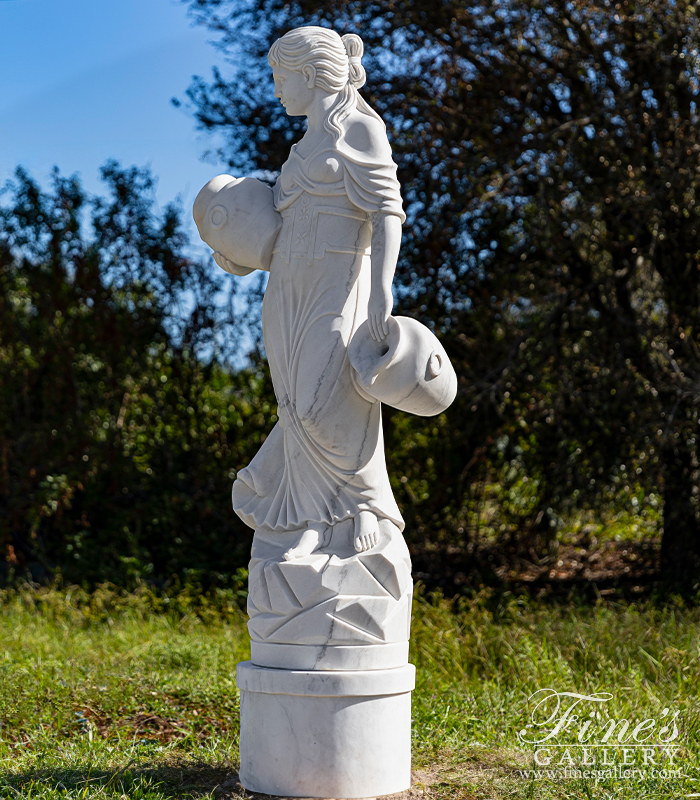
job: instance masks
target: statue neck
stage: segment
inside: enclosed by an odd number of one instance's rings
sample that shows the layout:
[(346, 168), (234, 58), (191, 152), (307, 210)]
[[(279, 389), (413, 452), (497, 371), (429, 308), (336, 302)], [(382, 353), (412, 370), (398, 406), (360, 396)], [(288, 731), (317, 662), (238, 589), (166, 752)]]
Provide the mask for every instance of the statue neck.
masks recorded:
[(324, 124), (340, 93), (332, 93), (318, 90), (313, 102), (309, 108), (307, 114), (307, 130), (306, 137), (313, 141), (317, 141), (326, 134)]

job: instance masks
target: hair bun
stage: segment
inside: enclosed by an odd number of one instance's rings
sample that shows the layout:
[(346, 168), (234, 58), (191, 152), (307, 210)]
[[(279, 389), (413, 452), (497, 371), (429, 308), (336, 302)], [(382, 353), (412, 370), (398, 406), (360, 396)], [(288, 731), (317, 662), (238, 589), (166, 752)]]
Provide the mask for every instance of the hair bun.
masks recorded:
[(349, 67), (348, 83), (357, 89), (364, 85), (366, 81), (366, 73), (361, 61), (364, 51), (362, 39), (357, 34), (347, 34), (342, 37), (342, 41), (348, 57)]

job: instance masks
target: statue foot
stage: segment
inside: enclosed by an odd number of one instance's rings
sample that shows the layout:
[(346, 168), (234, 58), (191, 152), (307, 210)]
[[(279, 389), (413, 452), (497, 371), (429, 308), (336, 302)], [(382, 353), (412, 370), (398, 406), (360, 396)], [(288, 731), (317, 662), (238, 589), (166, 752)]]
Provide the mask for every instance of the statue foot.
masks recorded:
[(369, 550), (378, 544), (379, 534), (378, 520), (375, 514), (369, 511), (361, 511), (355, 518), (355, 528), (354, 545), (356, 552), (361, 553)]
[(321, 548), (324, 544), (323, 530), (312, 527), (308, 527), (302, 534), (296, 545), (284, 553), (283, 557), (285, 561), (289, 561), (309, 555)]

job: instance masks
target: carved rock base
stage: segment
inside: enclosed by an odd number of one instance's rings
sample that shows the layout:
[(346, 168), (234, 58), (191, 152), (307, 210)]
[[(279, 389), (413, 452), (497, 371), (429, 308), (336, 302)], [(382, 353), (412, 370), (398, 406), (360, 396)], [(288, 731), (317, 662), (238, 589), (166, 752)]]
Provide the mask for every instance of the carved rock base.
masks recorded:
[[(409, 637), (412, 591), (410, 556), (401, 532), (388, 520), (379, 520), (378, 545), (359, 555), (353, 545), (354, 520), (348, 519), (324, 530), (321, 535), (324, 545), (310, 554), (285, 561), (285, 554), (300, 538), (302, 531), (276, 532), (260, 529), (255, 532), (250, 563), (248, 609), (250, 619), (248, 626), (252, 641), (272, 645), (312, 646), (319, 652), (328, 647), (340, 646), (349, 653), (353, 647), (362, 647), (366, 658), (360, 666), (318, 665), (303, 663), (261, 662), (254, 655), (253, 662), (263, 665), (308, 669), (372, 669), (400, 666), (408, 660), (387, 662), (390, 653), (381, 646), (401, 644), (405, 654)], [(373, 652), (379, 661), (375, 665), (368, 660)]]
[(415, 669), (412, 664), (397, 668), (360, 671), (300, 671), (257, 667), (248, 661), (237, 665), (237, 683), (241, 693), (240, 782), (250, 792), (292, 797), (323, 798), (368, 798), (406, 791), (410, 785), (411, 749), (411, 720), (410, 697), (415, 684)]

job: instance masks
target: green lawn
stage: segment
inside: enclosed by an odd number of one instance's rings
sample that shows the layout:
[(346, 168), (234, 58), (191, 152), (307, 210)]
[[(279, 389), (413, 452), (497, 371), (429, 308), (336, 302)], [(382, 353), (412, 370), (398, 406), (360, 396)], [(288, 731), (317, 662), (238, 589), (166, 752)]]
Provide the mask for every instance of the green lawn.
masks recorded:
[[(509, 598), (466, 601), (455, 611), (444, 601), (415, 601), (411, 656), (419, 672), (413, 701), (416, 784), (411, 794), (431, 798), (609, 798), (622, 799), (700, 797), (699, 746), (700, 611), (679, 605), (549, 605)], [(244, 617), (233, 600), (222, 595), (205, 601), (185, 592), (165, 602), (144, 591), (130, 596), (103, 588), (89, 597), (76, 588), (0, 594), (0, 798), (184, 798), (244, 796), (235, 779), (238, 739), (238, 703), (234, 665), (249, 654)], [(614, 695), (605, 705), (606, 716), (631, 720), (660, 719), (664, 707), (679, 712), (674, 766), (682, 777), (652, 777), (651, 766), (631, 777), (564, 778), (559, 771), (536, 779), (522, 772), (533, 767), (532, 747), (519, 742), (518, 733), (529, 721), (528, 697), (545, 688), (589, 694), (604, 691)], [(557, 742), (576, 741), (563, 732)], [(610, 750), (610, 759), (622, 755), (619, 748)]]

